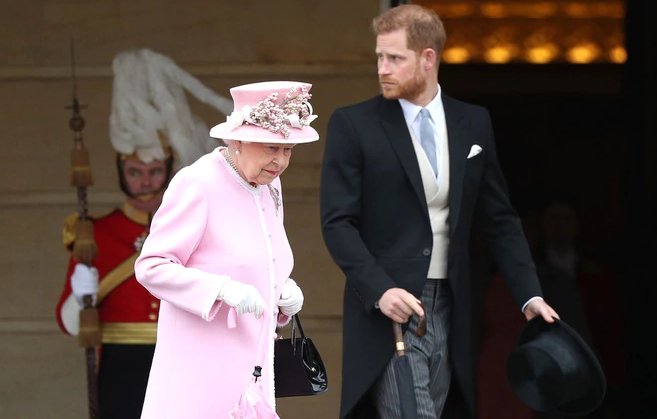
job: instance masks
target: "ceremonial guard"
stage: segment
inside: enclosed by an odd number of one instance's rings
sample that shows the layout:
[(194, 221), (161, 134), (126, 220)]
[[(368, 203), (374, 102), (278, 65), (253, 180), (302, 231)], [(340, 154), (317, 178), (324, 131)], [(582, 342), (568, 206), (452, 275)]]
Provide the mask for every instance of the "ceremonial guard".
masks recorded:
[[(163, 193), (174, 172), (217, 146), (216, 142), (208, 134), (208, 127), (190, 111), (184, 91), (225, 114), (232, 110), (232, 101), (218, 95), (180, 68), (169, 58), (148, 49), (120, 52), (113, 61), (114, 76), (112, 106), (110, 121), (110, 139), (115, 151), (120, 187), (125, 196), (122, 206), (103, 216), (92, 219), (97, 252), (91, 264), (81, 263), (72, 253), (63, 290), (56, 309), (57, 321), (64, 332), (76, 336), (80, 330), (80, 313), (85, 295), (92, 295), (97, 309), (102, 345), (99, 351), (98, 386), (99, 410), (101, 419), (119, 418), (124, 419), (139, 418), (141, 411), (155, 344), (159, 302), (134, 277), (134, 263), (147, 235), (151, 217), (160, 204)], [(76, 224), (79, 217), (75, 213), (64, 224), (63, 239), (65, 247), (71, 251), (76, 241)]]

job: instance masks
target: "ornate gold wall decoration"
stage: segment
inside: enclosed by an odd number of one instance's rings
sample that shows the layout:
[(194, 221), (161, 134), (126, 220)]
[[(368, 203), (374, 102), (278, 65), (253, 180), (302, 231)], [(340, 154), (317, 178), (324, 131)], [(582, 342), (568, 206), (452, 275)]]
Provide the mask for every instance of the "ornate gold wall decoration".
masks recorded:
[(516, 63), (542, 64), (555, 63), (585, 64), (600, 63), (611, 63), (620, 64), (625, 62), (624, 29), (625, 3), (621, 0), (580, 0), (576, 1), (562, 0), (543, 1), (525, 0), (422, 0), (412, 2), (433, 8), (443, 19), (448, 35), (442, 61), (452, 64), (479, 63), (497, 64)]

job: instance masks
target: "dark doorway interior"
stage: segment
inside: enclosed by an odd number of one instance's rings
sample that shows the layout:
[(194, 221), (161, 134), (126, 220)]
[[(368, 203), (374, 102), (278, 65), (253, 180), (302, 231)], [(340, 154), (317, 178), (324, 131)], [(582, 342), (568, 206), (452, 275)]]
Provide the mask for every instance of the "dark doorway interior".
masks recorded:
[[(584, 66), (562, 65), (539, 66), (523, 65), (492, 66), (488, 65), (468, 65), (441, 67), (440, 81), (446, 93), (457, 98), (484, 106), (490, 111), (495, 131), (499, 158), (506, 176), (513, 203), (525, 223), (526, 233), (536, 251), (537, 264), (546, 296), (571, 323), (577, 323), (573, 305), (582, 305), (587, 324), (582, 323), (581, 332), (593, 343), (605, 371), (610, 389), (607, 403), (588, 418), (615, 418), (628, 417), (626, 390), (628, 386), (627, 362), (629, 346), (627, 336), (632, 330), (624, 326), (627, 319), (627, 306), (633, 298), (627, 291), (631, 289), (626, 280), (627, 195), (628, 135), (626, 124), (624, 81), (625, 68), (621, 65), (602, 65)], [(555, 202), (564, 203), (572, 207), (579, 223), (575, 238), (578, 255), (578, 296), (559, 294), (561, 289), (573, 294), (572, 289), (558, 287), (550, 283), (552, 276), (540, 266), (547, 233), (542, 230), (544, 215)]]
[(623, 67), (616, 65), (584, 66), (563, 65), (545, 66), (518, 65), (496, 66), (477, 65), (473, 66), (444, 66), (441, 70), (441, 84), (447, 93), (455, 97), (484, 106), (490, 111), (495, 131), (499, 157), (506, 176), (513, 202), (522, 217), (538, 210), (554, 199), (571, 201), (582, 218), (582, 240), (604, 252), (611, 251), (612, 242), (623, 225), (622, 185), (625, 162), (626, 136), (624, 126)]

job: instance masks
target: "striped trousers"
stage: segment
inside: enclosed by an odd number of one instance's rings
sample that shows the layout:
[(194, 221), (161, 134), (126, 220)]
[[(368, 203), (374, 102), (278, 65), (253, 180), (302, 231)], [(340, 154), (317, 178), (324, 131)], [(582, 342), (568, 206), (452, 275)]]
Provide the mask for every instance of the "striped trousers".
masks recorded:
[[(440, 419), (449, 389), (451, 377), (451, 368), (449, 363), (448, 344), (449, 328), (451, 313), (451, 293), (446, 280), (436, 280), (428, 279), (423, 289), (421, 300), (424, 306), (427, 323), (427, 330), (426, 335), (420, 338), (415, 335), (418, 320), (416, 315), (412, 317), (404, 337), (406, 348), (406, 355), (409, 359), (413, 375), (414, 386), (418, 410), (418, 419)], [(394, 356), (382, 375), (375, 384), (373, 388), (376, 407), (381, 419), (399, 419), (401, 415), (399, 405), (398, 383), (394, 373)]]

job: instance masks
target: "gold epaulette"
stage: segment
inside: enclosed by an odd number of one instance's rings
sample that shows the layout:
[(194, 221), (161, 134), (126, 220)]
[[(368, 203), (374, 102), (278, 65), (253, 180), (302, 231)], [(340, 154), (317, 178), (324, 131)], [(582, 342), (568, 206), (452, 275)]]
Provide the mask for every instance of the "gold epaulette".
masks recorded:
[[(62, 242), (64, 246), (67, 250), (71, 250), (73, 245), (77, 238), (76, 235), (76, 226), (79, 219), (80, 218), (78, 213), (73, 213), (65, 218), (62, 230)], [(93, 216), (88, 216), (93, 220), (98, 218)]]
[(76, 233), (75, 235), (77, 221), (79, 220), (79, 213), (73, 213), (65, 219), (62, 231), (62, 242), (65, 248), (70, 250), (76, 238)]

